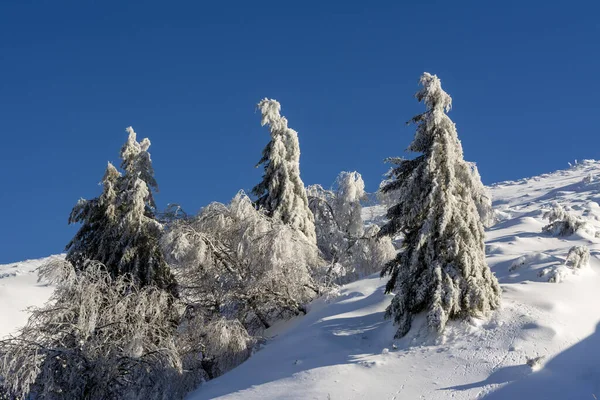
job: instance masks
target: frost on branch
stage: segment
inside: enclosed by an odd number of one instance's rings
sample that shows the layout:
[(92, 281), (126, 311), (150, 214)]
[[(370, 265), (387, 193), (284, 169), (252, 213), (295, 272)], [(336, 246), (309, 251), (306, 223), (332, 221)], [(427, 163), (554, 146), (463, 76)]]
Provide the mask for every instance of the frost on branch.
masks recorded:
[(449, 319), (464, 318), (471, 316), (482, 316), (500, 306), (500, 290), (497, 280), (486, 264), (484, 245), (484, 229), (478, 211), (477, 193), (481, 191), (482, 185), (471, 164), (464, 161), (462, 149), (454, 124), (446, 114), (451, 108), (451, 97), (441, 89), (440, 80), (434, 75), (423, 73), (420, 82), (424, 87), (415, 95), (417, 99), (425, 104), (427, 111), (411, 119), (417, 126), (415, 137), (408, 150), (422, 154), (413, 159), (394, 158), (389, 160), (395, 165), (389, 174), (389, 180), (381, 189), (383, 193), (394, 192), (398, 195), (397, 203), (389, 208), (387, 214), (389, 221), (380, 231), (381, 236), (404, 235), (403, 250), (383, 268), (382, 275), (391, 275), (385, 291), (396, 293), (385, 315), (393, 318), (397, 328), (396, 337), (403, 337), (410, 329), (413, 315), (425, 311), (431, 328), (441, 332)]
[(110, 162), (102, 181), (103, 191), (99, 197), (89, 200), (81, 199), (73, 209), (69, 218), (69, 223), (78, 223), (82, 225), (67, 247), (67, 260), (78, 270), (82, 269), (88, 260), (95, 260), (104, 264), (113, 278), (125, 274), (131, 274), (139, 285), (155, 285), (176, 294), (176, 284), (159, 246), (159, 239), (162, 233), (162, 227), (155, 217), (155, 207), (152, 191), (157, 189), (149, 151), (150, 142), (147, 138), (137, 143), (135, 132), (130, 126), (127, 130), (129, 137), (121, 151), (123, 176)]
[(163, 246), (179, 282), (182, 299), (191, 304), (211, 319), (219, 317), (239, 321), (251, 336), (259, 334), (277, 320), (305, 312), (305, 304), (322, 292), (318, 280), (323, 274), (324, 264), (315, 245), (296, 229), (255, 209), (251, 200), (241, 191), (228, 205), (213, 203), (203, 209), (198, 216), (187, 220), (176, 221), (163, 238)]
[(263, 180), (252, 189), (252, 193), (258, 198), (256, 202), (257, 206), (264, 209), (269, 216), (282, 221), (303, 232), (310, 241), (316, 243), (314, 220), (313, 216), (309, 209), (306, 191), (300, 176), (300, 170), (299, 166), (300, 154), (298, 135), (296, 131), (288, 127), (287, 119), (280, 115), (281, 104), (275, 100), (264, 99), (257, 104), (262, 114), (261, 124), (270, 126), (271, 139), (263, 151), (263, 156), (256, 166), (263, 165), (264, 169)]
[(96, 262), (88, 262), (85, 269), (76, 275), (74, 270), (69, 274), (72, 278), (58, 285), (49, 302), (43, 308), (33, 308), (27, 324), (17, 335), (0, 342), (0, 376), (4, 377), (3, 386), (10, 396), (21, 398), (65, 399), (69, 398), (112, 399), (146, 398), (151, 399), (181, 398), (188, 388), (181, 385), (182, 366), (174, 338), (179, 312), (174, 299), (168, 293), (150, 286), (140, 289), (125, 276), (113, 280), (102, 265)]
[(581, 229), (588, 231), (591, 231), (584, 220), (573, 215), (570, 211), (554, 201), (551, 209), (543, 214), (543, 218), (548, 219), (550, 223), (542, 228), (542, 230), (556, 236), (569, 236)]

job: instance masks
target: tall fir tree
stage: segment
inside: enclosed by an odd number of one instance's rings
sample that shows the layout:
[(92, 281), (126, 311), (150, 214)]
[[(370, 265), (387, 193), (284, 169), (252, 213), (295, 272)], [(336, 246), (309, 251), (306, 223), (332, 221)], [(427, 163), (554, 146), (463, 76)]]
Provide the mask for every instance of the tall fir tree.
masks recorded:
[(69, 218), (69, 223), (80, 223), (81, 227), (67, 247), (67, 261), (71, 262), (75, 268), (80, 270), (85, 268), (89, 260), (98, 261), (105, 265), (109, 273), (115, 278), (125, 274), (130, 274), (140, 286), (155, 285), (176, 295), (176, 282), (163, 256), (159, 243), (162, 228), (154, 215), (155, 205), (151, 189), (158, 190), (148, 149), (151, 142), (146, 138), (139, 143), (136, 139), (136, 134), (130, 126), (127, 130), (129, 137), (121, 151), (122, 167), (125, 172), (123, 176), (113, 165), (109, 163), (102, 182), (104, 190), (99, 197), (89, 200), (81, 199), (73, 209)]
[(302, 232), (312, 243), (316, 243), (314, 217), (308, 206), (308, 200), (305, 187), (300, 177), (299, 161), (300, 157), (300, 151), (297, 131), (289, 128), (287, 119), (280, 115), (281, 105), (276, 100), (264, 99), (257, 104), (262, 114), (261, 125), (270, 127), (271, 139), (263, 151), (263, 155), (257, 166), (264, 165), (264, 171), (263, 180), (251, 190), (257, 198), (256, 205), (266, 211), (268, 215), (294, 227)]
[(396, 165), (389, 173), (390, 180), (382, 187), (382, 191), (398, 193), (397, 203), (389, 208), (387, 214), (389, 222), (383, 226), (379, 234), (393, 236), (400, 233), (404, 234), (403, 249), (392, 261), (386, 263), (381, 275), (391, 275), (386, 287), (386, 293), (396, 292), (385, 316), (392, 318), (397, 326), (396, 338), (403, 337), (410, 329), (413, 315), (425, 311), (430, 328), (442, 332), (448, 320), (476, 316), (484, 316), (490, 311), (499, 307), (501, 294), (498, 282), (485, 261), (484, 229), (478, 211), (474, 193), (480, 189), (481, 183), (470, 164), (464, 161), (462, 147), (457, 135), (455, 125), (445, 113), (451, 109), (451, 97), (442, 90), (440, 80), (434, 75), (425, 72), (419, 80), (423, 88), (416, 93), (416, 98), (426, 106), (426, 111), (411, 120), (417, 125), (415, 138), (407, 150), (423, 154), (411, 160), (396, 158), (388, 160)]

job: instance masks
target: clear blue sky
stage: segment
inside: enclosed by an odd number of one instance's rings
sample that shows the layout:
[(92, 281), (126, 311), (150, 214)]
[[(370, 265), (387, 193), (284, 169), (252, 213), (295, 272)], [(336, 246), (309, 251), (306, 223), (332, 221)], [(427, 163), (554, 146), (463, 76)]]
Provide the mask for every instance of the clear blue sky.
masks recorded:
[(191, 2), (111, 1), (46, 1), (4, 0), (0, 4), (0, 213), (0, 264), (61, 252), (77, 228), (67, 226), (68, 213), (79, 197), (96, 197), (107, 161), (117, 162), (119, 149), (126, 138), (125, 128), (131, 124), (141, 137), (148, 136), (160, 191), (157, 198), (160, 207), (175, 201), (192, 213), (213, 200), (226, 202), (240, 189), (249, 189), (260, 179), (261, 171), (253, 168), (268, 138), (268, 129), (260, 127), (254, 105), (264, 96), (277, 99), (300, 138), (302, 178), (306, 184), (330, 185), (340, 170), (356, 170), (363, 174), (369, 191), (375, 190), (388, 167), (381, 162), (385, 157), (402, 155), (415, 131), (403, 123), (422, 109), (413, 97), (421, 72), (436, 73), (455, 101), (450, 117), (455, 121), (468, 160), (477, 162), (485, 184), (563, 169), (573, 159), (600, 158), (599, 102), (600, 84), (600, 1), (503, 1), (197, 1)]

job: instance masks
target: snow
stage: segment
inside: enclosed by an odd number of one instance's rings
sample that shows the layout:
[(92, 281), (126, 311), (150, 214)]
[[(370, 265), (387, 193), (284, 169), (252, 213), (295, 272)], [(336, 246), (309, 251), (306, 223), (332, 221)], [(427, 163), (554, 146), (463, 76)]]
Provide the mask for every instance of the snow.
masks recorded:
[[(564, 237), (555, 237), (541, 230), (549, 222), (543, 219), (543, 213), (551, 208), (554, 201), (570, 207), (573, 213), (599, 231), (600, 225), (600, 181), (590, 178), (600, 174), (600, 162), (585, 161), (566, 170), (531, 178), (495, 184), (489, 188), (498, 222), (486, 231), (486, 255), (488, 263), (500, 282), (503, 296), (501, 308), (485, 320), (475, 319), (465, 322), (450, 322), (443, 336), (430, 335), (423, 315), (416, 318), (410, 331), (403, 339), (393, 340), (395, 328), (382, 316), (392, 297), (383, 293), (386, 280), (374, 275), (342, 287), (338, 297), (313, 301), (308, 315), (274, 325), (268, 332), (267, 343), (246, 362), (222, 376), (206, 383), (188, 396), (188, 400), (219, 399), (451, 399), (589, 399), (600, 398), (600, 259), (600, 239), (583, 231)], [(27, 315), (22, 311), (26, 306), (43, 304), (53, 288), (38, 284), (34, 270), (44, 259), (0, 266), (0, 336), (6, 335), (25, 323)], [(589, 266), (574, 270), (564, 265), (571, 247), (586, 245), (590, 251)], [(381, 223), (386, 208), (375, 205), (363, 208), (363, 217), (367, 223)], [(560, 283), (548, 283), (548, 275), (539, 276), (547, 268), (566, 271)]]
[(54, 255), (49, 257), (36, 260), (29, 260), (12, 264), (0, 265), (0, 339), (14, 332), (27, 322), (28, 314), (25, 309), (32, 306), (41, 306), (48, 300), (54, 289), (52, 286), (37, 282), (37, 274), (36, 269), (41, 265), (53, 258), (64, 258), (64, 255)]
[[(485, 397), (496, 400), (527, 398), (559, 399), (600, 397), (600, 332), (596, 328), (600, 320), (600, 240), (580, 232), (568, 237), (557, 238), (541, 231), (547, 221), (542, 219), (543, 209), (549, 209), (553, 200), (567, 204), (596, 228), (600, 226), (600, 185), (584, 182), (585, 176), (600, 174), (600, 162), (587, 161), (567, 170), (515, 182), (503, 182), (490, 187), (496, 214), (505, 218), (486, 232), (487, 261), (501, 283), (503, 294), (502, 307), (488, 319), (449, 324), (443, 337), (430, 336), (423, 316), (417, 319), (408, 335), (400, 340), (393, 340), (394, 326), (382, 317), (393, 295), (382, 294), (386, 280), (375, 276), (343, 286), (339, 296), (328, 303), (321, 300), (315, 302), (307, 316), (281, 324), (264, 347), (242, 365), (219, 378), (208, 382), (189, 396), (189, 400), (232, 399), (472, 399)], [(569, 250), (574, 245), (587, 245), (591, 250), (590, 266), (566, 276), (562, 283), (549, 283), (537, 274), (542, 268), (563, 266)], [(377, 206), (363, 208), (363, 219), (380, 223), (385, 207)], [(527, 362), (541, 356), (535, 372)], [(517, 260), (518, 267), (510, 270)]]

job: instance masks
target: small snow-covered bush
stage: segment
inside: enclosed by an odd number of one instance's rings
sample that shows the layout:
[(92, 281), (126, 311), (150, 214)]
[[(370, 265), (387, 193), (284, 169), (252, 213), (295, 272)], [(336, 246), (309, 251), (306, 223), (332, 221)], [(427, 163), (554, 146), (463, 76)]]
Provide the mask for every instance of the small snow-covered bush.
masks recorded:
[(564, 281), (572, 272), (568, 268), (563, 265), (557, 265), (559, 266), (548, 267), (543, 269), (539, 274), (540, 277), (547, 277), (549, 283), (560, 283)]
[(573, 246), (569, 251), (566, 260), (565, 264), (569, 267), (573, 269), (579, 269), (589, 266), (590, 252), (588, 247), (584, 245), (580, 246)]
[(591, 173), (587, 175), (581, 181), (585, 184), (590, 184), (594, 182), (595, 180), (595, 178), (593, 174)]
[(573, 214), (558, 203), (553, 203), (552, 208), (548, 211), (544, 213), (543, 218), (548, 219), (550, 223), (542, 228), (543, 232), (548, 232), (555, 236), (568, 236), (585, 227), (586, 227), (586, 222), (582, 219), (575, 216)]

